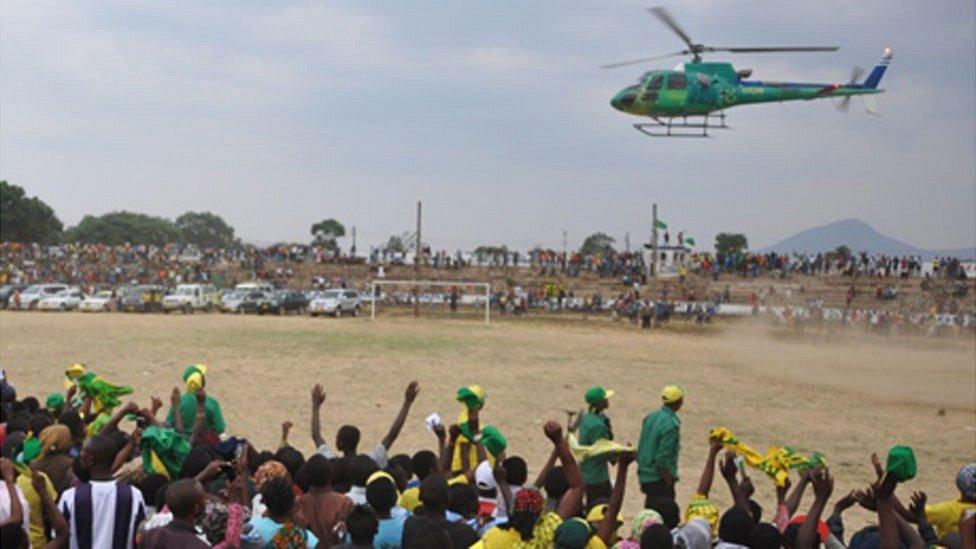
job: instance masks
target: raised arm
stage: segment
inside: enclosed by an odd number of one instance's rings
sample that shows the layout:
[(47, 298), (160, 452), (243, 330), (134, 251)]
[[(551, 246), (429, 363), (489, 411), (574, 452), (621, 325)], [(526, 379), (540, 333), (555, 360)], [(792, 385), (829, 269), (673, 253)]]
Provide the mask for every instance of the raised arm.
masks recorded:
[(110, 433), (117, 430), (120, 422), (129, 414), (134, 414), (139, 412), (139, 406), (134, 402), (129, 402), (124, 406), (119, 408), (102, 428), (100, 433)]
[(554, 468), (557, 457), (558, 456), (554, 448), (543, 468), (539, 472), (534, 482), (534, 486), (540, 487), (544, 485), (546, 479), (550, 471)]
[(321, 432), (321, 428), (320, 411), (323, 404), (325, 402), (326, 396), (321, 384), (315, 384), (312, 389), (311, 394), (312, 407), (311, 408), (311, 436), (316, 449), (322, 446), (325, 442)]
[(786, 499), (785, 504), (788, 512), (788, 516), (791, 517), (795, 514), (803, 497), (806, 488), (810, 481), (813, 470), (811, 469), (801, 474), (796, 485), (793, 490)]
[(559, 423), (555, 421), (549, 421), (544, 426), (544, 433), (553, 443), (557, 457), (562, 467), (568, 485), (568, 489), (559, 502), (557, 508), (557, 514), (565, 520), (575, 516), (581, 506), (585, 489), (580, 469), (570, 450), (567, 442), (562, 433), (562, 429)]
[(879, 525), (880, 543), (881, 549), (895, 549), (899, 547), (901, 543), (901, 539), (900, 528), (898, 522), (898, 516), (892, 505), (892, 497), (897, 484), (896, 480), (891, 474), (883, 478), (876, 491), (876, 502)]
[(925, 511), (927, 500), (927, 493), (919, 491), (914, 493), (911, 498), (911, 503), (909, 509), (910, 513), (915, 517), (915, 522), (917, 525), (919, 535), (927, 546), (932, 546), (936, 545), (938, 541), (938, 537), (928, 520)]
[(195, 445), (201, 443), (206, 429), (206, 411), (205, 407), (206, 393), (204, 388), (199, 388), (194, 394), (196, 401), (196, 410), (193, 428), (191, 435), (191, 445)]
[(31, 486), (38, 495), (40, 500), (43, 516), (55, 531), (55, 538), (44, 545), (44, 549), (58, 549), (67, 546), (67, 542), (69, 537), (69, 527), (63, 515), (57, 507), (56, 503), (48, 490), (46, 480), (46, 476), (32, 467)]
[(385, 449), (389, 450), (398, 437), (404, 425), (410, 410), (419, 392), (419, 383), (416, 381), (411, 381), (406, 388), (402, 405), (387, 434), (383, 439), (381, 443)]
[(7, 490), (10, 501), (10, 512), (7, 521), (2, 524), (15, 524), (23, 522), (23, 516), (24, 512), (21, 503), (19, 495), (15, 482), (15, 477), (13, 464), (8, 458), (0, 458), (0, 474)]
[(178, 388), (174, 388), (170, 395), (171, 408), (173, 419), (173, 427), (178, 433), (185, 434), (185, 428), (180, 403), (181, 405), (181, 396)]
[(814, 549), (820, 546), (820, 540), (817, 528), (824, 509), (833, 489), (833, 479), (828, 470), (824, 468), (815, 470), (811, 476), (815, 497), (814, 502), (811, 506), (798, 532), (795, 545), (796, 549)]
[(715, 464), (717, 456), (721, 451), (722, 447), (721, 440), (711, 440), (709, 451), (698, 485), (697, 493), (707, 498), (710, 492), (713, 483)]
[(629, 466), (634, 460), (636, 456), (634, 452), (621, 453), (617, 461), (617, 470), (615, 483), (609, 500), (607, 512), (604, 515), (598, 527), (597, 535), (604, 543), (608, 548), (612, 543), (613, 534), (616, 528), (616, 521), (623, 503), (626, 488), (627, 474), (627, 470)]
[(284, 447), (289, 446), (288, 437), (290, 431), (293, 426), (293, 424), (289, 419), (281, 423), (281, 438), (279, 442), (279, 449)]
[(737, 473), (737, 467), (735, 463), (735, 455), (732, 451), (726, 453), (722, 460), (721, 469), (721, 473), (727, 484), (734, 501), (734, 505), (749, 511), (748, 499), (743, 492), (736, 477)]
[(141, 430), (137, 428), (131, 435), (123, 448), (117, 453), (112, 465), (111, 471), (114, 473), (123, 467), (132, 457), (138, 447), (141, 440)]

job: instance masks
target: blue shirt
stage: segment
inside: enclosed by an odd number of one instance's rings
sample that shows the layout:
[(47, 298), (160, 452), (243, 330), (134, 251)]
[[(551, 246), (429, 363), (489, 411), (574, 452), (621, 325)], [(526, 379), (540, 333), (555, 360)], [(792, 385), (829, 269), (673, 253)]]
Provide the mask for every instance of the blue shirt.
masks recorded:
[(373, 545), (374, 549), (400, 549), (404, 525), (410, 513), (404, 513), (395, 515), (388, 519), (380, 519), (378, 530), (374, 538)]
[[(268, 546), (276, 533), (283, 525), (267, 517), (251, 518), (250, 524), (253, 526), (253, 532), (258, 534), (261, 538), (261, 542), (264, 547)], [(318, 539), (311, 531), (305, 530), (306, 538), (306, 546), (309, 548), (315, 548), (318, 543)]]

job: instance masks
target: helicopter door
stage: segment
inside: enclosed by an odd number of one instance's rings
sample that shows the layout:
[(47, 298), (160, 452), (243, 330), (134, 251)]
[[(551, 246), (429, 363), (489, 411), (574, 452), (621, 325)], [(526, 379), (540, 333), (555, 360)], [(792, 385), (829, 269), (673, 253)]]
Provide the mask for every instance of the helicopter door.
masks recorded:
[(679, 108), (683, 107), (687, 98), (687, 86), (688, 82), (686, 74), (682, 72), (674, 72), (669, 75), (666, 88), (662, 93), (662, 106), (666, 107)]
[(645, 102), (653, 104), (656, 103), (659, 97), (664, 78), (662, 74), (655, 74), (650, 79), (645, 92), (643, 99)]

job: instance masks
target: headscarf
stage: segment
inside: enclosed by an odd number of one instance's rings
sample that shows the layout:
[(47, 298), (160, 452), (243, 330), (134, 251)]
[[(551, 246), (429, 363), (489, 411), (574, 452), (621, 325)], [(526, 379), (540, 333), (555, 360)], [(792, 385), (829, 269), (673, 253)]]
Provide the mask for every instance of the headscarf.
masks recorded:
[(66, 380), (65, 383), (66, 388), (70, 388), (74, 383), (74, 381), (86, 373), (86, 367), (80, 363), (74, 363), (67, 367), (65, 371)]
[(588, 524), (584, 519), (577, 517), (563, 521), (555, 531), (554, 542), (555, 549), (584, 549), (594, 533)]
[(186, 368), (183, 373), (182, 378), (186, 384), (186, 393), (193, 393), (203, 387), (204, 383), (204, 378), (208, 369), (207, 366), (200, 364), (193, 364)]
[[(226, 540), (229, 523), (232, 518), (237, 522), (246, 522), (250, 520), (251, 513), (247, 507), (236, 504), (226, 504), (218, 499), (207, 498), (204, 511), (201, 516), (197, 518), (196, 524), (202, 531), (211, 545), (215, 545)], [(232, 513), (236, 516), (231, 517)]]
[(492, 456), (497, 457), (507, 446), (507, 440), (494, 425), (486, 425), (482, 430), (482, 435), (481, 442), (484, 447)]
[(142, 432), (140, 445), (142, 450), (143, 468), (147, 473), (155, 473), (163, 475), (170, 479), (179, 478), (185, 459), (191, 450), (190, 442), (181, 434), (170, 428), (163, 428), (156, 426), (147, 426)]
[(901, 483), (913, 479), (917, 473), (917, 464), (913, 449), (911, 447), (899, 445), (891, 448), (887, 459), (886, 468), (886, 474), (893, 476), (897, 482)]
[(307, 545), (307, 532), (292, 521), (287, 521), (279, 528), (270, 541), (268, 546), (277, 549), (304, 549)]
[(539, 515), (543, 509), (545, 500), (540, 491), (534, 488), (524, 488), (519, 490), (514, 499), (513, 506), (513, 512), (519, 512), (526, 511), (535, 515)]
[(257, 490), (260, 491), (266, 482), (272, 478), (281, 477), (287, 478), (290, 476), (286, 467), (281, 463), (275, 460), (268, 460), (260, 465), (254, 474), (253, 478)]
[(45, 404), (45, 408), (50, 411), (56, 412), (61, 410), (65, 404), (65, 395), (62, 393), (51, 393), (46, 399)]
[(956, 482), (958, 488), (961, 494), (969, 501), (976, 501), (976, 463), (969, 463), (961, 468), (957, 475)]
[(483, 405), (487, 394), (479, 385), (469, 385), (458, 389), (456, 399), (460, 402), (464, 403), (467, 409), (472, 409)]
[(632, 519), (630, 529), (629, 536), (626, 540), (622, 540), (616, 547), (620, 549), (639, 549), (641, 537), (645, 529), (656, 524), (664, 524), (663, 519), (659, 513), (652, 509), (643, 509)]
[(686, 523), (697, 518), (703, 519), (710, 525), (713, 535), (718, 531), (720, 516), (718, 508), (713, 501), (703, 496), (697, 495), (689, 504), (686, 509), (684, 518)]
[(73, 442), (72, 436), (69, 428), (62, 424), (54, 424), (43, 429), (38, 437), (42, 445), (41, 455), (64, 453), (68, 451), (72, 446)]

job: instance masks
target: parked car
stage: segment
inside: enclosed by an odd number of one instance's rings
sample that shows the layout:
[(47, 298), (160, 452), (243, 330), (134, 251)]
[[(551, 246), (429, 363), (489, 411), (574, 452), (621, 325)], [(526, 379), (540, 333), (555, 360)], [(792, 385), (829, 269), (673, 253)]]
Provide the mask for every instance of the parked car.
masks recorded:
[(185, 313), (191, 313), (198, 310), (202, 310), (211, 311), (217, 305), (217, 296), (215, 287), (210, 284), (179, 284), (174, 293), (164, 297), (162, 301), (162, 308), (164, 313), (168, 313), (175, 310), (179, 310)]
[(16, 290), (22, 291), (28, 286), (20, 284), (18, 285), (12, 284), (6, 284), (0, 287), (0, 309), (8, 308), (10, 299)]
[(241, 306), (243, 312), (254, 312), (261, 315), (266, 314), (277, 314), (282, 315), (292, 311), (302, 314), (308, 304), (302, 292), (293, 290), (278, 290), (271, 292), (264, 292), (258, 291), (248, 294)]
[(268, 310), (270, 306), (268, 303), (271, 298), (271, 291), (252, 290), (244, 296), (239, 306), (240, 313), (258, 313), (264, 310)]
[(113, 291), (100, 291), (93, 295), (87, 297), (82, 300), (79, 306), (79, 310), (82, 312), (107, 312), (111, 310), (113, 298)]
[(247, 293), (246, 291), (234, 289), (236, 290), (228, 290), (221, 295), (218, 307), (221, 313), (238, 313), (242, 312), (240, 307)]
[(36, 307), (40, 311), (65, 311), (78, 309), (81, 302), (85, 297), (79, 289), (68, 289), (53, 295), (45, 297), (39, 300)]
[(41, 299), (55, 295), (69, 288), (64, 284), (36, 284), (28, 287), (22, 291), (19, 297), (19, 308), (13, 302), (13, 295), (11, 299), (11, 308), (18, 308), (21, 310), (31, 310), (35, 309)]
[(329, 314), (339, 318), (344, 314), (358, 315), (361, 307), (361, 299), (358, 292), (353, 290), (335, 289), (324, 291), (321, 296), (315, 299), (309, 304), (308, 309), (312, 317), (322, 314)]
[(128, 285), (119, 289), (117, 296), (117, 310), (127, 312), (157, 312), (161, 310), (161, 306), (163, 295), (163, 287), (155, 285)]

